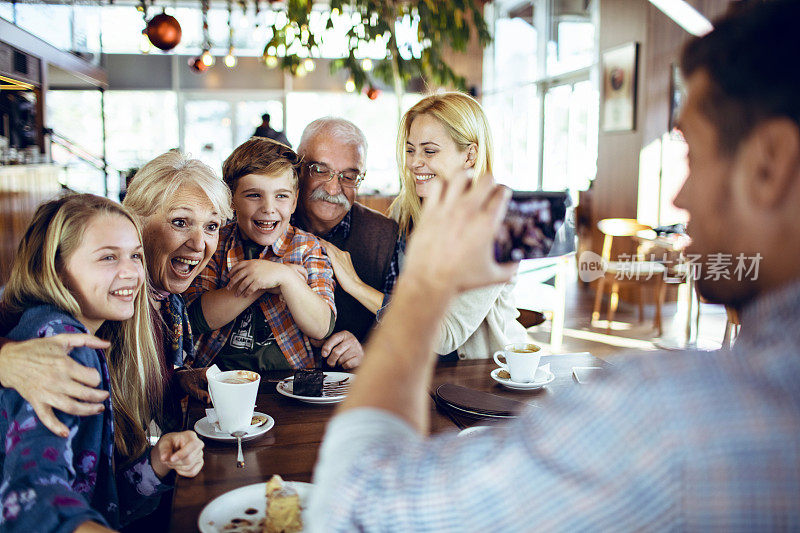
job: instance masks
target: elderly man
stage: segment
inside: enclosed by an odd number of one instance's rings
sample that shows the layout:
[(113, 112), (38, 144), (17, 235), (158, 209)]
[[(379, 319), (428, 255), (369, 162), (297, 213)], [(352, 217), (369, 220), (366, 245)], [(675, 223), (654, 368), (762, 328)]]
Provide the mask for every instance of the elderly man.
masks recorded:
[(800, 43), (800, 1), (777, 0), (744, 8), (721, 20), (712, 33), (689, 44), (681, 60), (689, 94), (679, 122), (689, 147), (689, 176), (675, 202), (690, 213), (693, 250), (711, 264), (720, 253), (732, 258), (760, 259), (760, 269), (720, 276), (701, 276), (697, 287), (705, 297), (740, 310), (742, 332), (733, 348), (714, 352), (678, 352), (618, 359), (604, 378), (555, 398), (544, 408), (528, 408), (518, 419), (466, 439), (450, 435), (426, 438), (435, 327), (455, 293), (510, 276), (513, 269), (504, 270), (491, 259), (491, 240), (503, 208), (486, 180), (470, 191), (447, 190), (428, 199), (387, 314), (371, 337), (359, 376), (339, 414), (332, 420), (321, 449), (309, 511), (311, 531), (469, 531), (797, 530), (800, 526), (800, 264), (790, 250), (799, 250), (800, 158)]
[[(377, 212), (355, 202), (357, 189), (364, 177), (367, 147), (367, 141), (362, 131), (351, 122), (341, 118), (325, 117), (311, 122), (304, 130), (297, 150), (303, 161), (300, 177), (300, 198), (293, 224), (322, 238), (349, 253), (355, 270), (364, 282), (385, 294), (391, 294), (398, 271), (398, 224)], [(335, 293), (337, 316), (334, 332), (322, 345), (321, 352), (330, 365), (340, 365), (346, 368), (353, 368), (359, 365), (363, 357), (362, 343), (375, 322), (375, 315), (337, 285)]]

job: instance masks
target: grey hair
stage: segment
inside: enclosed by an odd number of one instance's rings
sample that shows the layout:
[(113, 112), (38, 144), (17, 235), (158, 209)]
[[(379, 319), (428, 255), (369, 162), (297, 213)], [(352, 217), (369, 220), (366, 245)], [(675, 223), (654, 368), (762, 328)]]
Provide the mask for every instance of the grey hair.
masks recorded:
[(123, 205), (143, 220), (161, 210), (165, 202), (171, 201), (177, 191), (182, 188), (194, 185), (204, 192), (223, 221), (232, 218), (231, 194), (229, 189), (219, 176), (206, 164), (196, 159), (191, 159), (176, 150), (171, 150), (158, 156), (144, 165), (131, 180)]
[(352, 122), (340, 117), (327, 116), (315, 120), (307, 125), (302, 134), (300, 142), (298, 146), (297, 152), (302, 158), (306, 158), (309, 142), (318, 135), (324, 133), (331, 136), (344, 143), (358, 146), (361, 150), (364, 162), (366, 161), (367, 149), (367, 142), (366, 137), (361, 129)]

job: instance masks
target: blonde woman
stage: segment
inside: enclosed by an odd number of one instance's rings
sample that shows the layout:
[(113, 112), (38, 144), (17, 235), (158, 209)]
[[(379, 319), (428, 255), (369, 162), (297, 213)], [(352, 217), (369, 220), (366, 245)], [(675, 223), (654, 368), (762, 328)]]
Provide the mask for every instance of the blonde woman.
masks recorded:
[[(400, 123), (397, 144), (397, 158), (401, 176), (401, 192), (390, 207), (391, 215), (399, 223), (401, 235), (405, 240), (410, 237), (419, 218), (423, 201), (430, 194), (431, 184), (437, 180), (447, 181), (473, 179), (492, 172), (492, 141), (488, 121), (479, 103), (463, 93), (449, 92), (425, 97), (406, 112)], [(490, 357), (493, 352), (509, 342), (526, 339), (524, 328), (515, 320), (518, 314), (511, 294), (515, 283), (511, 282), (466, 292), (455, 300), (442, 323), (437, 337), (436, 350), (446, 360)], [(338, 281), (345, 290), (374, 312), (378, 312), (386, 303), (387, 297), (359, 280), (346, 253), (326, 244)]]
[(162, 405), (162, 370), (152, 335), (148, 299), (144, 286), (146, 274), (140, 229), (137, 220), (122, 207), (100, 196), (73, 195), (45, 203), (37, 211), (19, 247), (3, 300), (12, 311), (23, 314), (19, 323), (8, 335), (17, 341), (66, 333), (88, 333), (110, 341), (110, 348), (104, 351), (83, 347), (73, 349), (69, 355), (80, 364), (96, 370), (101, 377), (100, 388), (111, 392), (98, 414), (83, 417), (59, 414), (59, 419), (68, 429), (67, 438), (51, 433), (34, 414), (31, 405), (12, 389), (0, 389), (0, 428), (6, 444), (0, 459), (2, 468), (0, 529), (7, 531), (100, 531), (119, 527), (155, 509), (162, 493), (170, 488), (167, 477), (173, 470), (184, 476), (195, 476), (203, 465), (202, 444), (193, 432), (169, 433), (161, 437), (154, 447), (149, 446), (147, 426)]

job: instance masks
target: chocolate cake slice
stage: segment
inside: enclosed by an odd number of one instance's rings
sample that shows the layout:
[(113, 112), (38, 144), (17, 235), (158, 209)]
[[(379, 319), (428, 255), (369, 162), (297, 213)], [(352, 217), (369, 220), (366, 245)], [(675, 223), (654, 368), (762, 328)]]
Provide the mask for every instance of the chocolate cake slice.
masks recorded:
[(323, 385), (325, 373), (317, 368), (312, 370), (299, 370), (295, 372), (293, 383), (293, 394), (299, 396), (318, 397), (322, 396)]

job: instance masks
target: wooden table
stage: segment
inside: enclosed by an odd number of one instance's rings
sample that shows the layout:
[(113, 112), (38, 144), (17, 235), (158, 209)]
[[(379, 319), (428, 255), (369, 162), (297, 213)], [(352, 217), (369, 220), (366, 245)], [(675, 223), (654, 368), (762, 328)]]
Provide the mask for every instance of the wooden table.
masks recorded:
[[(170, 525), (170, 532), (197, 532), (197, 518), (204, 506), (219, 495), (242, 486), (265, 481), (275, 473), (290, 481), (310, 481), (325, 427), (335, 410), (336, 405), (310, 405), (279, 395), (275, 389), (277, 380), (289, 375), (285, 372), (262, 376), (262, 384), (255, 409), (275, 418), (275, 427), (263, 437), (243, 444), (246, 468), (236, 469), (236, 445), (206, 440), (205, 463), (201, 472), (194, 478), (178, 478), (175, 489)], [(541, 364), (550, 363), (556, 379), (544, 389), (536, 391), (513, 391), (505, 389), (491, 379), (489, 372), (497, 367), (492, 360), (473, 360), (438, 364), (431, 389), (445, 383), (451, 383), (544, 407), (549, 399), (568, 388), (578, 386), (572, 375), (572, 366), (608, 366), (605, 362), (586, 353), (543, 356)], [(452, 419), (437, 409), (431, 400), (431, 433), (458, 430)], [(195, 421), (205, 416), (203, 407), (198, 404), (190, 405), (187, 427), (193, 428)]]

